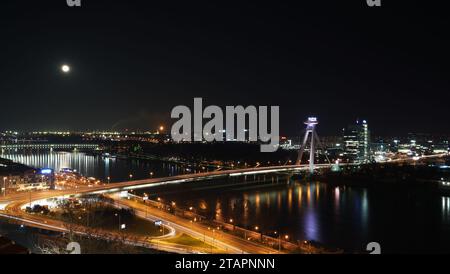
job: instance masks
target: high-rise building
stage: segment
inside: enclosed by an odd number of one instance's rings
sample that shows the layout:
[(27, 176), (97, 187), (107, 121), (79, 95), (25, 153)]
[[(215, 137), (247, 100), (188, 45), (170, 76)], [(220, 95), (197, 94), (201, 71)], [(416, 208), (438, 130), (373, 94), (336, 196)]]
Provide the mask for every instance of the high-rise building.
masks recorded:
[(371, 157), (370, 148), (370, 132), (368, 128), (368, 125), (366, 120), (361, 121), (357, 120), (355, 124), (350, 125), (343, 129), (344, 154), (344, 158), (348, 161), (353, 162), (366, 162), (370, 161)]
[(350, 125), (343, 129), (343, 133), (344, 155), (344, 160), (352, 162), (357, 160), (358, 154), (359, 145), (358, 138), (358, 131), (355, 125)]
[(360, 126), (361, 128), (359, 136), (359, 148), (360, 146), (359, 153), (359, 160), (363, 162), (367, 162), (371, 160), (370, 141), (370, 132), (368, 128), (367, 120), (363, 120)]

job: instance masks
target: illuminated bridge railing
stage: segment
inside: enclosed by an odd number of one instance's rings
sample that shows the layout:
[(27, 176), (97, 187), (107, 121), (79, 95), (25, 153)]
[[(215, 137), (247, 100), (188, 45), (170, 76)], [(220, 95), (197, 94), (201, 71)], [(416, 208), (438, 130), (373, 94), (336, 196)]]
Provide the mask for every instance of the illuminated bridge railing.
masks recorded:
[(30, 143), (32, 144), (12, 144), (0, 145), (0, 149), (5, 150), (26, 149), (94, 149), (94, 150), (99, 148), (99, 144), (34, 144)]
[[(140, 180), (121, 182), (105, 185), (107, 186), (94, 187), (85, 191), (78, 189), (77, 194), (84, 193), (99, 194), (124, 191), (154, 187), (164, 185), (178, 184), (183, 183), (200, 181), (221, 178), (250, 175), (258, 175), (285, 172), (290, 172), (309, 171), (309, 165), (290, 165), (288, 166), (275, 166), (271, 167), (249, 168), (237, 170), (225, 170), (202, 173), (178, 175), (170, 177), (146, 179)], [(329, 164), (319, 164), (314, 166), (318, 169), (326, 169), (331, 168)], [(350, 164), (342, 164), (346, 166)]]

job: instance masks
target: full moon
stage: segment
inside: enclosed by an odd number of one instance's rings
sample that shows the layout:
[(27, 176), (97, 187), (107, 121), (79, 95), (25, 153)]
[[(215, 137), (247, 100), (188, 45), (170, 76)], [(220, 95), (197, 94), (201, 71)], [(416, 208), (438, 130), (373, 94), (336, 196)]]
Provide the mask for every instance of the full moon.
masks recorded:
[(68, 73), (70, 71), (70, 67), (67, 65), (63, 65), (61, 68), (61, 69), (64, 73)]

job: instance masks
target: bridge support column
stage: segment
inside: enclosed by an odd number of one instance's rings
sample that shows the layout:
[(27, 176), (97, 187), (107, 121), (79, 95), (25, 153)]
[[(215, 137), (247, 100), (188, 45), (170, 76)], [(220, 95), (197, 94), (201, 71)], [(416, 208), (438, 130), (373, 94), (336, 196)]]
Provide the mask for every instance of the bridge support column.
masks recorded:
[(316, 143), (319, 144), (320, 142), (317, 134), (315, 130), (315, 128), (318, 123), (317, 118), (315, 117), (309, 117), (307, 121), (305, 122), (306, 126), (306, 132), (303, 141), (299, 150), (298, 157), (296, 163), (298, 165), (300, 165), (302, 160), (303, 154), (307, 144), (310, 135), (311, 137), (310, 145), (309, 166), (309, 170), (312, 175), (314, 172), (314, 167), (316, 148)]

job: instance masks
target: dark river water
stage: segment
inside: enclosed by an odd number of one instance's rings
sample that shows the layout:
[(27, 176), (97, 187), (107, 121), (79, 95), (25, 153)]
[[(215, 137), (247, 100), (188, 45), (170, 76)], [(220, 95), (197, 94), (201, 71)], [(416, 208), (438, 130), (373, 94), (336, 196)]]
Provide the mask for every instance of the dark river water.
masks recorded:
[(43, 151), (35, 151), (33, 152), (19, 152), (13, 153), (3, 152), (0, 157), (12, 160), (32, 167), (41, 168), (51, 168), (58, 171), (64, 168), (70, 168), (74, 169), (82, 175), (86, 177), (94, 177), (106, 181), (109, 176), (111, 182), (117, 182), (130, 180), (130, 173), (133, 179), (142, 179), (152, 177), (161, 177), (170, 176), (187, 173), (186, 168), (175, 164), (170, 164), (158, 161), (151, 161), (133, 160), (113, 158), (107, 158), (83, 152), (69, 152), (57, 151), (53, 152)]
[[(251, 229), (256, 227), (264, 233), (272, 235), (275, 231), (296, 240), (314, 240), (329, 246), (343, 248), (350, 252), (364, 251), (368, 242), (379, 242), (384, 253), (450, 253), (450, 197), (441, 195), (431, 188), (423, 187), (390, 187), (385, 185), (376, 187), (350, 187), (346, 186), (336, 187), (320, 182), (301, 182), (290, 180), (284, 175), (266, 175), (266, 177), (234, 178), (231, 183), (226, 180), (162, 187), (143, 190), (153, 198), (159, 197), (167, 202), (174, 201), (177, 206), (187, 208), (192, 207), (199, 214), (223, 221), (233, 220), (234, 224)], [(0, 156), (29, 165), (39, 167), (51, 167), (57, 170), (64, 167), (78, 169), (83, 175), (104, 179), (109, 175), (112, 181), (121, 181), (129, 179), (129, 174), (133, 174), (133, 179), (148, 178), (151, 171), (155, 177), (167, 176), (187, 172), (184, 167), (155, 161), (107, 159), (82, 153), (72, 153), (54, 152), (35, 154), (4, 154)], [(254, 179), (268, 182), (255, 185), (249, 183)], [(232, 185), (227, 187), (213, 188), (222, 183)], [(246, 180), (249, 184), (238, 184)]]

